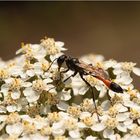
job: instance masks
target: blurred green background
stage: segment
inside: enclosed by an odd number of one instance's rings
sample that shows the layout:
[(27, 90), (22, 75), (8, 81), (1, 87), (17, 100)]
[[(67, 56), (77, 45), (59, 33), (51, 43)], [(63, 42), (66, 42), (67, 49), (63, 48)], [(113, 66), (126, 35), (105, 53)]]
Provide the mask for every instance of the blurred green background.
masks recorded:
[[(114, 58), (119, 61), (130, 61), (137, 62), (140, 68), (140, 6), (140, 2), (0, 2), (0, 56), (5, 60), (15, 57), (15, 52), (20, 46), (21, 42), (30, 43), (39, 43), (41, 38), (43, 38), (46, 34), (48, 37), (52, 37), (58, 40), (65, 42), (65, 47), (68, 48), (67, 54), (74, 56), (79, 56), (83, 54), (94, 53), (100, 54), (104, 55), (106, 59)], [(136, 85), (138, 87), (140, 79), (138, 78), (135, 80), (137, 81)]]

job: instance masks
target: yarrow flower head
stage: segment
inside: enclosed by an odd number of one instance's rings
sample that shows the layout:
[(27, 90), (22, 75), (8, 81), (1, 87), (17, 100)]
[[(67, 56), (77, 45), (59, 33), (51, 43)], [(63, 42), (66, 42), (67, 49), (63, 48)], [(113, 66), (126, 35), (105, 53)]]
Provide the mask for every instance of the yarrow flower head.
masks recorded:
[[(20, 49), (15, 53), (19, 55), (12, 60), (6, 61), (0, 60), (0, 132), (0, 140), (16, 139), (20, 140), (29, 139), (54, 140), (96, 140), (100, 139), (121, 140), (140, 139), (140, 93), (138, 89), (135, 89), (131, 75), (133, 73), (140, 77), (140, 68), (136, 67), (136, 63), (130, 62), (118, 62), (112, 59), (106, 60), (102, 55), (90, 54), (79, 58), (79, 59), (68, 57), (62, 52), (66, 50), (64, 47), (64, 43), (60, 41), (56, 41), (52, 38), (44, 37), (39, 44), (26, 44), (22, 43)], [(65, 61), (66, 65), (62, 66)]]

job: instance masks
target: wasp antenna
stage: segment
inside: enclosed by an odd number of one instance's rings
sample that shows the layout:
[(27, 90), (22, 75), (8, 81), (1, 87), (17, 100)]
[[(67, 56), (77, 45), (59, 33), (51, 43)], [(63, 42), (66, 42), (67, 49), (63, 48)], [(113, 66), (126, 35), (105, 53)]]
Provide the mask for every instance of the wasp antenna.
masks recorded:
[(48, 71), (51, 67), (54, 62), (55, 61), (59, 58), (55, 58), (51, 63), (47, 70)]

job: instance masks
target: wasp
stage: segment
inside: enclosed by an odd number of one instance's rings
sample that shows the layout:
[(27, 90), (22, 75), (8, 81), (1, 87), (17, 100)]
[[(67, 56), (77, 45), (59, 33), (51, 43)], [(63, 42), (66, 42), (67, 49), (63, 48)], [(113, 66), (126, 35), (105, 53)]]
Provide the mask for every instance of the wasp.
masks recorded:
[[(56, 60), (57, 60), (58, 68), (59, 72), (62, 66), (64, 62), (65, 64), (66, 62), (67, 69), (61, 72), (64, 73), (65, 73), (69, 71), (69, 70), (73, 71), (73, 74), (66, 78), (63, 82), (67, 81), (69, 78), (73, 77), (77, 74), (79, 74), (82, 80), (92, 89), (92, 88), (91, 84), (87, 81), (86, 80), (83, 76), (90, 75), (98, 79), (99, 80), (100, 80), (111, 90), (118, 93), (123, 93), (123, 88), (122, 90), (121, 86), (114, 82), (112, 82), (105, 70), (104, 70), (101, 68), (96, 67), (91, 64), (87, 64), (81, 61), (77, 58), (75, 58), (65, 55), (61, 55), (61, 56), (55, 59), (52, 63)], [(97, 115), (98, 114), (97, 109), (97, 107), (95, 101), (94, 92), (93, 95), (93, 100), (96, 111)], [(99, 120), (99, 116), (98, 115), (98, 120)], [(50, 66), (51, 68), (51, 65)], [(93, 90), (92, 91), (93, 93)]]
[(115, 92), (119, 93), (123, 93), (123, 89), (117, 84), (116, 83), (111, 81), (107, 73), (101, 68), (95, 67), (91, 64), (86, 64), (78, 59), (77, 58), (73, 58), (69, 56), (64, 55), (60, 56), (57, 60), (58, 68), (60, 71), (60, 67), (61, 69), (63, 63), (65, 62), (67, 67), (67, 70), (63, 71), (64, 73), (70, 70), (74, 71), (74, 73), (66, 79), (64, 81), (68, 80), (70, 77), (74, 77), (78, 72), (80, 76), (84, 82), (88, 85), (91, 85), (82, 77), (85, 75), (90, 75), (100, 80), (110, 89)]

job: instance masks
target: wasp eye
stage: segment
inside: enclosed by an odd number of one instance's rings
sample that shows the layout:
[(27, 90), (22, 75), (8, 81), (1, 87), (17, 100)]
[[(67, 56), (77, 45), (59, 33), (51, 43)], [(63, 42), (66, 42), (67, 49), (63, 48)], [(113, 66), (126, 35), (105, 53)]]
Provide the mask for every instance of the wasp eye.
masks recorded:
[(123, 89), (117, 84), (113, 82), (111, 82), (110, 87), (111, 90), (118, 93), (123, 93)]
[(72, 61), (76, 63), (79, 63), (79, 60), (76, 58), (72, 58)]
[(67, 57), (66, 55), (64, 55), (60, 56), (57, 60), (58, 65), (60, 68), (63, 62), (64, 62)]

